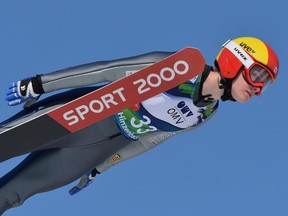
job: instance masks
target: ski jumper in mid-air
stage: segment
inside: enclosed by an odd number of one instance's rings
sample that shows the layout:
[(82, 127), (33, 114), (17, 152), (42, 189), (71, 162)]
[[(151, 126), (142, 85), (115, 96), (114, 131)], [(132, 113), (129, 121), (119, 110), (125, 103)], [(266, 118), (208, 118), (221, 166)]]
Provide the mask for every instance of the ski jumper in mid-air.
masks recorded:
[[(277, 56), (270, 46), (257, 38), (249, 37), (242, 37), (226, 42), (215, 60), (215, 67), (206, 65), (204, 71), (199, 75), (178, 86), (124, 110), (110, 117), (76, 132), (52, 141), (38, 148), (24, 152), (20, 149), (14, 149), (16, 155), (10, 156), (1, 155), (0, 162), (26, 153), (30, 153), (19, 165), (0, 179), (0, 213), (3, 214), (7, 209), (21, 205), (28, 198), (39, 193), (53, 190), (70, 183), (81, 177), (80, 183), (69, 191), (73, 195), (91, 183), (96, 174), (102, 173), (114, 165), (154, 148), (172, 136), (191, 130), (203, 124), (215, 114), (219, 104), (219, 100), (245, 103), (255, 95), (259, 96), (264, 89), (277, 78), (279, 67)], [(96, 89), (108, 82), (113, 82), (123, 77), (127, 76), (127, 72), (140, 70), (172, 54), (171, 52), (153, 52), (147, 54), (116, 60), (91, 63), (37, 76), (12, 83), (6, 97), (10, 106), (25, 103), (25, 108), (14, 116), (1, 123), (0, 133), (57, 107)], [(74, 88), (65, 92), (61, 92), (34, 103), (42, 94), (66, 88)]]

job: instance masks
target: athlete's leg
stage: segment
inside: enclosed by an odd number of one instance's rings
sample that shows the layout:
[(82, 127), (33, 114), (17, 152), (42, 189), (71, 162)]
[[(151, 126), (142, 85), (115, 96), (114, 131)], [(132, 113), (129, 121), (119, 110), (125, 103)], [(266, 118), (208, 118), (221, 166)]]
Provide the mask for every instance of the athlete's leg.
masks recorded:
[(94, 145), (76, 147), (44, 150), (30, 154), (25, 160), (9, 173), (0, 179), (0, 215), (7, 210), (7, 209), (21, 205), (28, 198), (38, 193), (52, 190), (72, 182), (80, 177), (104, 161), (119, 149), (122, 148), (130, 142), (121, 135)]

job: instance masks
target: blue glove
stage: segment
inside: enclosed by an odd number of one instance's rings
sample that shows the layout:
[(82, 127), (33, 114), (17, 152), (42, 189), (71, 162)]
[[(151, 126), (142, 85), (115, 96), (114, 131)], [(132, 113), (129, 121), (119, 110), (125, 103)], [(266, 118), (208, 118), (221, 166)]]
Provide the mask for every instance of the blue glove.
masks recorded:
[(32, 102), (35, 102), (40, 96), (44, 92), (41, 81), (39, 78), (41, 76), (35, 76), (37, 77), (28, 78), (20, 81), (14, 82), (10, 85), (8, 90), (6, 94), (5, 100), (7, 100), (9, 106), (14, 106), (25, 102), (27, 103), (26, 105)]
[(97, 173), (98, 175), (99, 173), (96, 169), (95, 167), (94, 169), (83, 176), (81, 178), (79, 183), (71, 189), (69, 190), (69, 194), (72, 195), (76, 194), (77, 193), (90, 185), (93, 181)]

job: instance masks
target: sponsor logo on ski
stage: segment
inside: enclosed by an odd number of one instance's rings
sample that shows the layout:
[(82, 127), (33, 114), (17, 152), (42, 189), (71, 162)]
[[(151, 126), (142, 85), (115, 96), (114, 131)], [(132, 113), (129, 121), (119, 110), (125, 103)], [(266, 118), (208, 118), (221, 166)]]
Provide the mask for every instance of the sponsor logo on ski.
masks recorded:
[[(63, 118), (67, 121), (69, 126), (71, 126), (77, 123), (82, 120), (85, 120), (87, 115), (90, 113), (98, 114), (103, 112), (106, 110), (116, 106), (121, 103), (125, 102), (127, 99), (127, 95), (132, 93), (129, 91), (125, 91), (124, 87), (120, 87), (111, 93), (106, 94), (102, 96), (98, 99), (94, 99), (85, 104), (79, 106), (64, 113)], [(177, 74), (182, 75), (186, 74), (189, 70), (189, 66), (187, 62), (183, 60), (178, 60), (173, 66), (173, 68), (165, 67), (160, 70), (159, 74), (155, 73), (149, 74), (146, 78), (142, 78), (135, 81), (133, 83), (137, 90), (138, 95), (140, 95), (150, 91), (151, 89), (159, 87), (164, 81), (169, 82), (173, 81)]]
[(100, 113), (114, 105), (115, 106), (122, 102), (126, 101), (126, 99), (122, 92), (125, 89), (122, 87), (118, 89), (117, 89), (111, 93), (106, 94), (102, 96), (98, 99), (91, 100), (88, 104), (79, 106), (74, 109), (75, 110), (70, 110), (66, 112), (63, 114), (63, 118), (67, 121), (69, 126), (73, 125), (77, 123), (81, 120), (85, 120), (85, 115), (89, 113), (89, 112), (96, 113), (94, 114)]
[(163, 82), (164, 81), (170, 82), (170, 81), (174, 80), (175, 77), (178, 73), (178, 75), (182, 75), (186, 74), (189, 70), (189, 66), (187, 62), (183, 60), (178, 60), (173, 66), (173, 68), (167, 67), (165, 67), (161, 69), (159, 74), (155, 73), (152, 73), (148, 75), (146, 79), (140, 79), (133, 82), (134, 86), (139, 84), (138, 89), (138, 93), (141, 94), (151, 90), (151, 88), (155, 88), (160, 86)]

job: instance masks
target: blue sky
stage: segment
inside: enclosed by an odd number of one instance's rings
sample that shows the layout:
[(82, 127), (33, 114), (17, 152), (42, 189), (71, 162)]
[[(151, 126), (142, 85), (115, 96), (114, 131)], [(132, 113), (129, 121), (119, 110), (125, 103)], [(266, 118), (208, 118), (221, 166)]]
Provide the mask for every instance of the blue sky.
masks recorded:
[[(129, 216), (166, 215), (227, 216), (288, 215), (288, 168), (287, 117), (285, 109), (288, 104), (287, 93), (287, 52), (288, 24), (287, 7), (283, 0), (265, 1), (244, 0), (236, 3), (226, 0), (211, 1), (171, 0), (147, 0), (143, 1), (123, 0), (102, 1), (98, 0), (26, 1), (11, 0), (0, 2), (0, 66), (1, 76), (0, 95), (4, 96), (10, 82), (27, 77), (93, 61), (119, 58), (157, 50), (175, 51), (187, 46), (194, 46), (201, 50), (208, 64), (212, 64), (221, 46), (227, 39), (242, 36), (253, 36), (261, 38), (271, 45), (279, 55), (280, 63), (279, 79), (263, 95), (246, 104), (230, 103), (221, 103), (219, 111), (211, 121), (195, 131), (172, 138), (168, 142), (149, 152), (119, 165), (100, 175), (90, 187), (72, 198), (68, 193), (73, 184), (48, 193), (37, 195), (27, 201), (23, 206), (7, 211), (6, 216), (40, 215), (103, 215), (107, 216), (122, 215)], [(19, 111), (22, 107), (8, 107), (4, 99), (0, 101), (1, 110), (0, 117), (1, 121)], [(0, 163), (0, 175), (4, 174), (16, 165), (23, 157)]]

